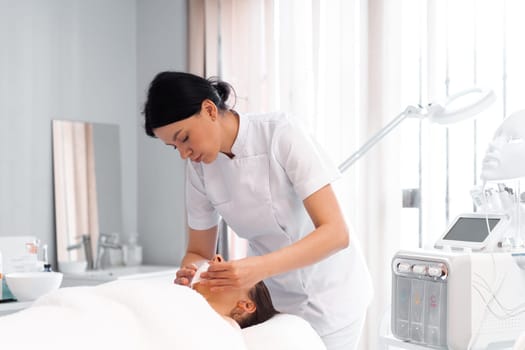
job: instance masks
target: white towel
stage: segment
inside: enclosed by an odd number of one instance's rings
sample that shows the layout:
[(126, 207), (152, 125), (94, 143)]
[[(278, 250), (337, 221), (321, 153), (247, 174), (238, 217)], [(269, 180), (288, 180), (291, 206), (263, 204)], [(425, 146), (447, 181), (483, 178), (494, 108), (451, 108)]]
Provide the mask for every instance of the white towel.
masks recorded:
[(242, 333), (233, 327), (211, 308), (204, 298), (190, 288), (153, 280), (120, 280), (93, 287), (84, 287), (62, 288), (39, 299), (28, 309), (0, 318), (0, 343), (2, 348), (9, 349), (53, 350), (68, 349), (82, 350), (107, 349), (157, 349), (183, 349), (246, 350)]

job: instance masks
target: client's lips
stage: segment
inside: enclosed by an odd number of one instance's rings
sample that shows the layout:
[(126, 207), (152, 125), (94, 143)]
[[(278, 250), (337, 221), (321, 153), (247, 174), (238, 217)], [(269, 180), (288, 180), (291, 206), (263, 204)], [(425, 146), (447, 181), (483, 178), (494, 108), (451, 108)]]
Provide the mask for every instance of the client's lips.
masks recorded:
[(198, 156), (198, 157), (193, 159), (192, 161), (195, 162), (200, 162), (202, 158), (202, 155)]

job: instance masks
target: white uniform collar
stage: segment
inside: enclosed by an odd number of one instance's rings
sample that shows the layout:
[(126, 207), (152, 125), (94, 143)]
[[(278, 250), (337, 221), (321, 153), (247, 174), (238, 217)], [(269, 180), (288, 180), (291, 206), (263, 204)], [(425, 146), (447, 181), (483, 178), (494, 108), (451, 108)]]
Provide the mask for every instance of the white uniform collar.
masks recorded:
[(235, 158), (237, 158), (243, 154), (244, 147), (247, 135), (248, 126), (248, 122), (247, 117), (242, 114), (239, 113), (239, 127), (237, 135), (235, 140), (232, 146), (231, 152), (235, 155)]

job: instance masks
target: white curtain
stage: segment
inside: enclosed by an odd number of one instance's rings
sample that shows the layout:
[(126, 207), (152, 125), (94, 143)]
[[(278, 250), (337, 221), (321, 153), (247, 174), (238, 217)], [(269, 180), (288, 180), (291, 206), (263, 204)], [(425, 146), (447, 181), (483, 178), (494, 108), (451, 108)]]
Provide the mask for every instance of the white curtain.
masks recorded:
[[(241, 112), (282, 110), (293, 113), (301, 119), (317, 140), (339, 164), (400, 111), (398, 99), (385, 87), (398, 83), (399, 77), (397, 66), (399, 51), (396, 41), (384, 39), (398, 24), (391, 20), (397, 9), (386, 1), (304, 0), (277, 1), (261, 0), (237, 0), (205, 1), (189, 1), (190, 45), (189, 65), (192, 72), (206, 76), (217, 75), (234, 86), (238, 95), (236, 109)], [(362, 349), (376, 348), (380, 321), (388, 307), (390, 296), (390, 260), (399, 243), (399, 215), (402, 194), (399, 190), (398, 145), (399, 134), (393, 133), (346, 172), (336, 189), (354, 236), (359, 238), (374, 280), (375, 296), (360, 345)]]

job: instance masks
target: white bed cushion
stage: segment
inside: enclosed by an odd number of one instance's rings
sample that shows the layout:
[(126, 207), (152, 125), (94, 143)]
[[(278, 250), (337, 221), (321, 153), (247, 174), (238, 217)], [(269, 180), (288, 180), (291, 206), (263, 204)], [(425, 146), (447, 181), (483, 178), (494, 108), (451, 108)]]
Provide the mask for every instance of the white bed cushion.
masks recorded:
[(525, 350), (525, 332), (521, 334), (516, 341), (513, 347), (513, 350)]
[(278, 314), (271, 319), (263, 323), (243, 329), (242, 331), (246, 345), (249, 350), (293, 350), (297, 349), (306, 350), (327, 350), (321, 339), (307, 321), (297, 316), (289, 314)]

